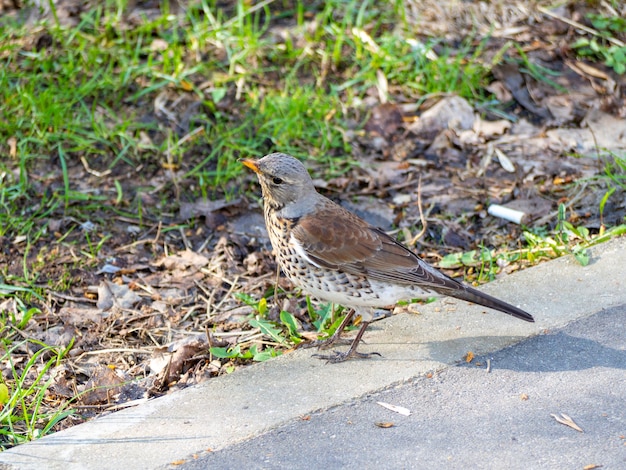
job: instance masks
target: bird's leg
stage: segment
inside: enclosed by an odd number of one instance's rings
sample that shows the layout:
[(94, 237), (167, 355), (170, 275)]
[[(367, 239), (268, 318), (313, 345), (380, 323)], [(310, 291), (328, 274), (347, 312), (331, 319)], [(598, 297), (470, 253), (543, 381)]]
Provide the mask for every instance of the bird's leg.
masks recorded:
[(339, 342), (342, 341), (340, 337), (343, 331), (354, 317), (355, 312), (352, 308), (346, 315), (343, 320), (339, 326), (331, 336), (325, 339), (313, 341), (308, 343), (303, 343), (302, 347), (307, 348), (316, 347), (320, 349), (326, 349)]
[(340, 352), (336, 351), (331, 355), (326, 355), (314, 354), (313, 357), (324, 359), (331, 363), (337, 363), (345, 361), (352, 358), (369, 358), (374, 355), (381, 356), (381, 354), (376, 352), (368, 353), (361, 353), (356, 350), (366, 329), (370, 322), (368, 321), (363, 321), (361, 327), (347, 352)]

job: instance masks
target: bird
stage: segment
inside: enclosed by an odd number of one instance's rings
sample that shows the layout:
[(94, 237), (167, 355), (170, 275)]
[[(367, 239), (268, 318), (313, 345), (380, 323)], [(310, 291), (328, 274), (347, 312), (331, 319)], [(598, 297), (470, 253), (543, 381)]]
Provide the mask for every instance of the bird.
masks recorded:
[(304, 164), (296, 158), (285, 153), (275, 152), (258, 159), (244, 158), (241, 163), (256, 173), (261, 186), (265, 224), (278, 265), (291, 282), (316, 299), (351, 308), (333, 335), (325, 341), (320, 341), (319, 346), (328, 347), (336, 343), (344, 329), (355, 315), (361, 316), (361, 326), (347, 351), (317, 356), (333, 363), (355, 358), (368, 358), (379, 353), (361, 353), (357, 348), (374, 315), (375, 309), (393, 305), (402, 300), (408, 300), (423, 296), (450, 296), (496, 310), (528, 322), (534, 322), (533, 316), (519, 308), (475, 289), (446, 275), (427, 263), (407, 247), (380, 228), (374, 226), (318, 192)]

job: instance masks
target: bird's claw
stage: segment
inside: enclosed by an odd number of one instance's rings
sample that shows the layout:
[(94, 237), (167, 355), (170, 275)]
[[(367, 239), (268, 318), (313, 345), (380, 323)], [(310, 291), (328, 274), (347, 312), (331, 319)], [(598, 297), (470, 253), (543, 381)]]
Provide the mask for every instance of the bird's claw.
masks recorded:
[(333, 351), (331, 355), (314, 354), (311, 356), (327, 361), (327, 363), (340, 363), (353, 358), (366, 359), (370, 358), (375, 355), (381, 357), (383, 356), (377, 352), (366, 353), (362, 353), (355, 350), (349, 350), (345, 352)]

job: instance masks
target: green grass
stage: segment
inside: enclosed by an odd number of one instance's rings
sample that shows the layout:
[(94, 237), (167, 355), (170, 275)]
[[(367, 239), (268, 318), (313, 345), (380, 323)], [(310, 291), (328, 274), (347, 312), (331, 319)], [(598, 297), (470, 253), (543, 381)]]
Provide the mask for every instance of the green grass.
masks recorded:
[(605, 180), (610, 189), (618, 189), (616, 188), (626, 189), (626, 153), (620, 154), (613, 152), (607, 152), (602, 158), (604, 163), (603, 168), (603, 174), (596, 177), (597, 178)]
[[(0, 140), (14, 142), (11, 161), (0, 162), (0, 176), (4, 183), (0, 192), (0, 235), (26, 236), (31, 244), (41, 235), (38, 221), (61, 209), (69, 216), (80, 217), (89, 203), (107, 212), (119, 212), (122, 198), (127, 202), (127, 214), (140, 213), (137, 185), (125, 189), (120, 182), (124, 173), (156, 171), (164, 167), (182, 170), (182, 179), (191, 182), (181, 196), (231, 197), (238, 192), (239, 157), (261, 155), (275, 148), (324, 163), (330, 174), (340, 170), (336, 163), (349, 160), (350, 145), (342, 135), (347, 121), (355, 117), (350, 106), (378, 84), (377, 72), (383, 71), (390, 86), (404, 86), (417, 97), (427, 93), (455, 92), (470, 99), (483, 99), (488, 70), (477, 60), (482, 48), (472, 49), (469, 42), (455, 53), (446, 47), (436, 60), (426, 58), (436, 44), (412, 44), (392, 29), (405, 21), (401, 2), (382, 5), (375, 2), (327, 2), (318, 10), (297, 1), (291, 9), (271, 11), (269, 4), (260, 8), (238, 3), (233, 11), (218, 10), (208, 1), (190, 8), (182, 18), (167, 14), (129, 30), (120, 22), (126, 3), (108, 1), (82, 17), (77, 27), (69, 29), (43, 23), (36, 35), (20, 25), (5, 23), (0, 30), (0, 100), (3, 104), (0, 125)], [(98, 174), (120, 174), (115, 188), (108, 188), (100, 195), (87, 193), (72, 181), (71, 169), (82, 163)], [(168, 108), (178, 99), (193, 101), (195, 108), (182, 123), (168, 117)], [(292, 31), (282, 40), (267, 33), (274, 18), (292, 19)], [(170, 200), (177, 181), (172, 181), (163, 193), (163, 204)], [(37, 185), (32, 176), (43, 168), (48, 179)], [(160, 96), (161, 109), (154, 112), (154, 102)], [(117, 197), (117, 206), (108, 202)]]
[(48, 389), (52, 382), (54, 368), (59, 366), (64, 356), (71, 349), (72, 343), (65, 348), (55, 347), (33, 339), (21, 339), (18, 333), (38, 312), (34, 309), (29, 309), (17, 300), (15, 313), (10, 314), (6, 311), (0, 311), (0, 363), (8, 364), (10, 376), (0, 377), (0, 450), (43, 436), (49, 433), (56, 424), (72, 413), (72, 411), (51, 406)]

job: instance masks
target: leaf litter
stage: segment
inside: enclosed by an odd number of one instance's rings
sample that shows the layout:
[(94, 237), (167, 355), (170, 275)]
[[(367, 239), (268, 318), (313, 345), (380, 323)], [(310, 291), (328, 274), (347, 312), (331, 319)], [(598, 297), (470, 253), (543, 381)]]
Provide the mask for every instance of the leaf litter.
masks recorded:
[(563, 413), (559, 414), (561, 415), (551, 414), (551, 416), (559, 423), (565, 425), (579, 432), (584, 433), (583, 429), (578, 426), (571, 417)]

